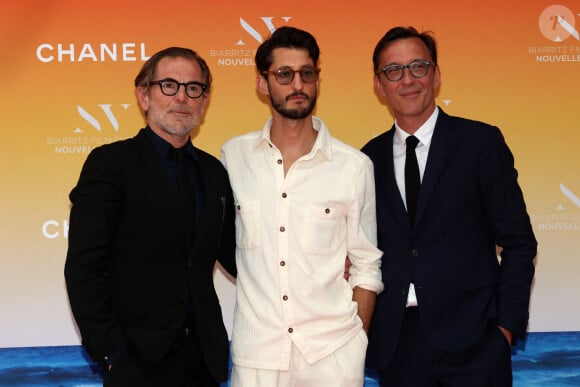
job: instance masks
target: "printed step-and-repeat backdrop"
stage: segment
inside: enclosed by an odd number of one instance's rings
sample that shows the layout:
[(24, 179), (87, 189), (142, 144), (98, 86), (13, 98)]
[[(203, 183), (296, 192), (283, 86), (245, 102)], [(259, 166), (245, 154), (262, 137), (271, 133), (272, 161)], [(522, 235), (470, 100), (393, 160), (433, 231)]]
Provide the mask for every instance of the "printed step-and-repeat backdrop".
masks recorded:
[[(202, 2), (168, 0), (153, 2), (110, 0), (95, 1), (12, 1), (3, 4), (0, 14), (0, 128), (0, 214), (0, 348), (79, 345), (79, 337), (68, 306), (63, 275), (66, 250), (69, 207), (68, 194), (76, 182), (83, 162), (93, 147), (132, 136), (144, 125), (134, 96), (133, 79), (145, 59), (162, 48), (177, 45), (196, 49), (209, 63), (215, 78), (209, 109), (193, 143), (218, 157), (221, 144), (232, 136), (261, 128), (270, 113), (255, 91), (254, 53), (260, 42), (275, 28), (288, 24), (311, 31), (321, 45), (321, 90), (316, 114), (324, 119), (335, 136), (358, 148), (393, 124), (393, 117), (373, 90), (371, 54), (375, 44), (388, 29), (398, 24), (433, 31), (439, 43), (442, 85), (436, 101), (446, 112), (492, 123), (501, 128), (513, 152), (539, 245), (529, 328), (531, 332), (580, 331), (580, 122), (579, 118), (580, 62), (580, 2), (576, 0), (534, 0), (523, 3), (496, 0), (460, 2), (449, 0), (405, 2), (401, 1), (335, 0), (328, 2), (247, 1), (221, 0)], [(228, 330), (231, 326), (235, 287), (220, 271), (215, 274)]]

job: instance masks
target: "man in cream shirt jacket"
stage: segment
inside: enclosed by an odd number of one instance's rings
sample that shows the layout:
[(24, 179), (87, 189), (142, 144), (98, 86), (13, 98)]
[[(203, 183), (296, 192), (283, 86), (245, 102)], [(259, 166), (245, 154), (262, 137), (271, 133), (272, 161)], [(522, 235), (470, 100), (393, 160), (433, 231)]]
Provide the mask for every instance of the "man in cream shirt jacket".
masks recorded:
[[(257, 80), (258, 91), (271, 99), (272, 116), (261, 130), (233, 138), (223, 145), (221, 159), (228, 171), (233, 190), (236, 210), (236, 259), (238, 270), (236, 290), (237, 295), (232, 338), (232, 386), (362, 386), (364, 382), (364, 361), (367, 342), (366, 332), (372, 316), (376, 294), (382, 290), (380, 263), (382, 252), (377, 249), (374, 176), (372, 162), (362, 152), (333, 138), (322, 120), (312, 115), (318, 89), (318, 47), (311, 34), (291, 27), (282, 27), (260, 46), (255, 57), (260, 75)], [(347, 255), (352, 263), (348, 281), (343, 274)]]

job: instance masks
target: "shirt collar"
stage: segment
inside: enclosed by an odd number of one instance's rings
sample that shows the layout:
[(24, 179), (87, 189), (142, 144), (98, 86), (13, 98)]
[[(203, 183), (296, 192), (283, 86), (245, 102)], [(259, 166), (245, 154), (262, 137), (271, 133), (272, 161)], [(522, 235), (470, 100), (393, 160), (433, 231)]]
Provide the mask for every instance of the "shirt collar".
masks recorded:
[[(168, 158), (174, 157), (168, 153), (173, 149), (173, 146), (155, 133), (148, 125), (145, 129), (146, 133), (151, 140), (154, 147), (158, 155), (163, 159)], [(195, 148), (190, 141), (186, 141), (185, 148), (187, 154), (195, 160), (198, 161), (198, 155)]]
[[(418, 129), (413, 135), (419, 139), (420, 143), (428, 147), (430, 144), (439, 112), (439, 109), (436, 105), (436, 107), (431, 115)], [(404, 144), (406, 139), (410, 134), (406, 132), (398, 126), (398, 124), (395, 120), (395, 141), (399, 144)]]
[[(317, 137), (311, 151), (307, 157), (309, 160), (320, 154), (323, 158), (330, 159), (332, 158), (331, 145), (331, 137), (328, 129), (322, 120), (316, 116), (312, 116), (313, 128), (318, 132)], [(266, 147), (271, 148), (276, 146), (271, 141), (270, 133), (272, 124), (272, 117), (266, 123), (263, 128), (255, 146), (255, 150)]]

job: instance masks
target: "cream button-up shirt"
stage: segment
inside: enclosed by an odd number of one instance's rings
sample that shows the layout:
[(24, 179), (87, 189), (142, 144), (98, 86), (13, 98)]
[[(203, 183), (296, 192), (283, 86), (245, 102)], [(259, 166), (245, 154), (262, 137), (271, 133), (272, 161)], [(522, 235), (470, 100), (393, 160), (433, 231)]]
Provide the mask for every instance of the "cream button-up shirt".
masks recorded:
[[(308, 363), (312, 363), (329, 355), (352, 338), (362, 327), (352, 289), (357, 286), (379, 293), (383, 289), (380, 267), (382, 252), (377, 249), (374, 176), (372, 161), (361, 152), (331, 137), (322, 120), (313, 116), (313, 126), (319, 132), (311, 152), (297, 160), (284, 177), (284, 167), (281, 153), (270, 140), (271, 118), (262, 130), (233, 138), (223, 145), (221, 159), (229, 174), (236, 206), (236, 259), (238, 270), (232, 341), (232, 359), (235, 364), (246, 367), (277, 370), (288, 370), (292, 343), (296, 346)], [(343, 277), (345, 259), (348, 254), (352, 263), (348, 283)]]

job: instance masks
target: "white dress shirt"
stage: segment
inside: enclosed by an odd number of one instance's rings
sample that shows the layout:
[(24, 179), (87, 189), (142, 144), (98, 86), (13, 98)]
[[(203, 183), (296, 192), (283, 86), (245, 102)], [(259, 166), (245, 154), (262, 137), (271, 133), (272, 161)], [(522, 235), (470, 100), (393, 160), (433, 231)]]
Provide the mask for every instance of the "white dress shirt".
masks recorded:
[[(394, 158), (395, 176), (397, 184), (406, 207), (406, 200), (405, 177), (404, 172), (406, 153), (406, 139), (410, 134), (406, 132), (398, 126), (397, 122), (395, 122), (395, 135), (393, 139), (393, 152)], [(439, 108), (437, 107), (428, 119), (413, 135), (418, 138), (419, 142), (415, 148), (420, 174), (421, 182), (423, 178), (429, 150), (436, 122), (438, 116)], [(414, 285), (411, 282), (409, 289), (407, 300), (407, 306), (418, 306)]]
[[(288, 371), (291, 349), (293, 343), (309, 364), (329, 355), (356, 335), (362, 327), (352, 289), (356, 286), (377, 292), (383, 289), (380, 268), (381, 251), (377, 249), (374, 177), (372, 161), (361, 152), (331, 137), (325, 125), (319, 118), (313, 117), (313, 124), (318, 133), (312, 151), (292, 164), (285, 177), (282, 154), (270, 140), (271, 118), (262, 130), (233, 138), (223, 145), (221, 159), (228, 171), (234, 194), (236, 209), (236, 259), (238, 270), (232, 341), (232, 359), (235, 364), (245, 367)], [(343, 278), (346, 255), (352, 260), (349, 282)]]

